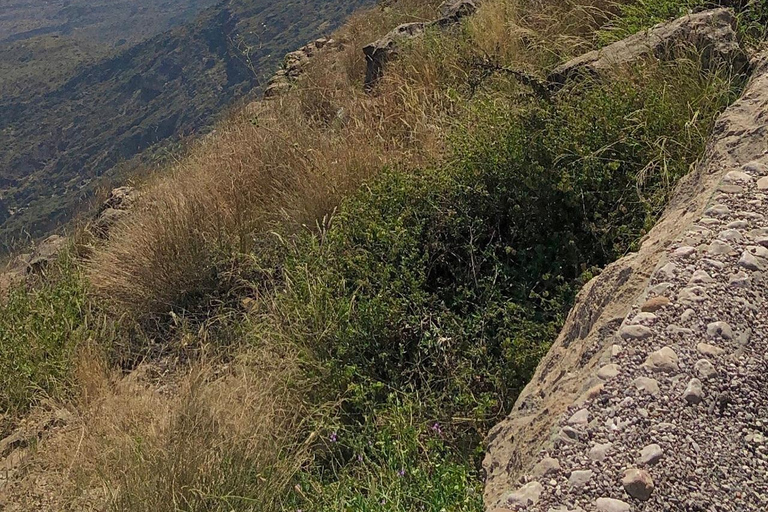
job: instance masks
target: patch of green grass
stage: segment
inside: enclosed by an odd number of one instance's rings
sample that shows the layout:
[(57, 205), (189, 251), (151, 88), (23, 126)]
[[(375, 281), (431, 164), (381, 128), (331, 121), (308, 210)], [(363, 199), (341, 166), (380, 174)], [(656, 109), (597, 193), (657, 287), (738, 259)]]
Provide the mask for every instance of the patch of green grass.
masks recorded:
[(76, 265), (68, 255), (64, 256), (48, 270), (48, 280), (32, 290), (24, 286), (18, 286), (11, 291), (7, 301), (0, 309), (0, 411), (15, 413), (23, 412), (44, 397), (62, 398), (68, 395), (78, 349), (87, 338), (90, 328), (86, 320), (89, 316), (90, 307), (84, 281)]

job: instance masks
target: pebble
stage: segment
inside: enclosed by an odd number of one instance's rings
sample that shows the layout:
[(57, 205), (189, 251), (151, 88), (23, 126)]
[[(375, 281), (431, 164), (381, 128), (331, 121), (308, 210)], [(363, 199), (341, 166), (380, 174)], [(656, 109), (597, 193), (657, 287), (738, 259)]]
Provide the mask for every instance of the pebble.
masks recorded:
[(757, 186), (758, 190), (768, 190), (768, 176), (760, 178), (757, 182)]
[(589, 470), (576, 470), (571, 472), (571, 474), (568, 480), (569, 485), (573, 487), (584, 487), (591, 479), (593, 475), (593, 471)]
[(694, 367), (698, 375), (702, 378), (707, 379), (715, 377), (718, 373), (716, 369), (709, 360), (705, 359), (701, 359), (696, 362)]
[(683, 246), (674, 250), (671, 257), (678, 258), (686, 258), (696, 253), (696, 248), (691, 246)]
[(678, 357), (674, 350), (669, 347), (665, 347), (657, 351), (651, 353), (648, 357), (645, 362), (646, 367), (655, 372), (673, 372), (678, 370)]
[(729, 241), (735, 241), (737, 242), (742, 240), (743, 236), (738, 230), (734, 229), (727, 229), (719, 233), (718, 238), (722, 240)]
[(719, 356), (724, 353), (724, 349), (715, 346), (710, 344), (701, 342), (696, 347), (699, 352), (704, 355), (709, 356)]
[(694, 310), (689, 308), (684, 311), (681, 316), (681, 321), (684, 322), (688, 322), (692, 320), (695, 316), (695, 312)]
[(571, 425), (586, 426), (589, 422), (589, 411), (584, 407), (575, 413), (568, 419), (567, 423)]
[(707, 332), (708, 336), (713, 337), (717, 337), (719, 336), (725, 339), (729, 339), (729, 340), (733, 338), (733, 333), (730, 325), (725, 322), (718, 321), (707, 324)]
[(643, 465), (653, 465), (657, 463), (661, 458), (663, 454), (663, 450), (660, 445), (656, 444), (650, 444), (643, 448), (640, 455), (639, 463)]
[(701, 381), (696, 378), (692, 378), (689, 382), (683, 394), (683, 398), (690, 404), (696, 404), (700, 403), (703, 399), (703, 390)]
[(534, 505), (538, 502), (543, 491), (543, 487), (538, 481), (533, 481), (526, 484), (517, 490), (511, 493), (507, 497), (507, 503), (511, 505), (523, 506), (528, 507), (526, 506)]
[(735, 252), (732, 246), (718, 240), (715, 240), (707, 247), (706, 252), (709, 254), (717, 256), (720, 255), (726, 255), (731, 254)]
[(722, 270), (725, 266), (722, 262), (716, 260), (710, 259), (702, 259), (702, 261), (705, 265), (718, 270)]
[(719, 217), (724, 216), (729, 214), (731, 210), (727, 205), (721, 204), (717, 204), (708, 208), (704, 213), (711, 216), (715, 217)]
[(620, 371), (620, 366), (616, 364), (607, 364), (599, 369), (597, 373), (598, 377), (604, 380), (609, 380), (616, 377)]
[(595, 501), (595, 505), (597, 512), (630, 512), (631, 508), (629, 504), (623, 501), (617, 499), (601, 497)]
[(729, 171), (724, 177), (722, 181), (729, 184), (738, 183), (749, 183), (754, 179), (749, 175), (744, 172), (740, 171)]
[(627, 494), (634, 498), (638, 499), (642, 501), (647, 501), (650, 497), (654, 489), (654, 483), (649, 473), (645, 470), (634, 468), (626, 469), (622, 480), (622, 485)]
[(744, 251), (739, 261), (738, 260), (738, 265), (749, 270), (754, 271), (758, 271), (763, 270), (764, 264), (755, 256), (748, 251)]
[(561, 466), (559, 460), (555, 458), (549, 457), (545, 457), (540, 461), (536, 464), (532, 470), (532, 475), (538, 477), (547, 476), (553, 474), (559, 473), (561, 470)]
[(601, 461), (605, 459), (610, 451), (612, 447), (612, 443), (608, 442), (609, 443), (597, 443), (590, 449), (588, 453), (588, 457), (592, 460), (597, 461)]
[(659, 393), (660, 389), (657, 381), (654, 379), (646, 377), (638, 377), (632, 382), (638, 390), (646, 392), (655, 395)]
[(701, 286), (691, 286), (683, 289), (679, 293), (679, 300), (682, 302), (701, 302), (705, 301), (707, 297), (705, 288)]
[(672, 262), (669, 262), (659, 269), (659, 274), (663, 275), (667, 278), (673, 278), (678, 268), (676, 264)]
[(741, 271), (729, 277), (729, 285), (735, 287), (748, 287), (751, 283), (751, 279), (749, 275), (742, 271)]
[[(620, 336), (625, 340), (631, 340), (636, 339), (640, 340), (648, 338), (653, 335), (653, 331), (649, 327), (642, 325), (636, 325), (628, 324), (621, 327), (619, 331)], [(650, 314), (648, 313), (640, 313), (643, 314)]]

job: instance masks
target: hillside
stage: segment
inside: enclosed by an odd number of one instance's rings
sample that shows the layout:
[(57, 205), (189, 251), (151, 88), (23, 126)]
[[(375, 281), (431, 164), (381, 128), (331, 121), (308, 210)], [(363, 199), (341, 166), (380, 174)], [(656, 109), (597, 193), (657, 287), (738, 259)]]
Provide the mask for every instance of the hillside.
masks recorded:
[(768, 504), (765, 388), (768, 148), (768, 2), (549, 0), (389, 0), (357, 11), (327, 37), (295, 45), (269, 83), (269, 95), (241, 103), (173, 160), (135, 186), (119, 187), (70, 238), (53, 236), (14, 260), (14, 274), (0, 276), (5, 299), (0, 308), (0, 507), (11, 512), (42, 509), (136, 512), (483, 512), (763, 512)]
[(353, 10), (366, 2), (289, 1), (285, 2), (226, 0), (215, 5), (188, 24), (139, 44), (115, 56), (86, 67), (55, 89), (23, 99), (13, 97), (0, 99), (0, 143), (5, 148), (0, 157), (0, 184), (4, 190), (0, 230), (3, 243), (10, 244), (23, 233), (37, 238), (66, 222), (98, 184), (93, 181), (122, 161), (129, 159), (158, 142), (191, 134), (212, 123), (215, 116), (237, 99), (256, 94), (266, 75), (272, 73), (284, 54), (337, 25)]

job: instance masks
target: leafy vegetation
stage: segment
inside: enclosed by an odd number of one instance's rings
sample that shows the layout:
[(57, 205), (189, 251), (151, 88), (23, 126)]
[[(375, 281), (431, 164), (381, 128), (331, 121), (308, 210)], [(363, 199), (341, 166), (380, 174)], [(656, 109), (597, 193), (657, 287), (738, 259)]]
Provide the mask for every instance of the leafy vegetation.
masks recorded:
[[(86, 411), (77, 453), (67, 452), (66, 465), (81, 467), (69, 483), (73, 501), (107, 487), (100, 502), (117, 510), (401, 511), (418, 510), (467, 512), (482, 510), (481, 445), (488, 428), (507, 412), (557, 333), (579, 287), (605, 265), (633, 249), (657, 219), (676, 184), (700, 155), (717, 114), (738, 94), (744, 80), (726, 68), (704, 70), (695, 54), (667, 63), (648, 61), (608, 79), (582, 82), (551, 96), (539, 96), (507, 74), (477, 75), (478, 55), (512, 69), (532, 69), (542, 75), (563, 55), (597, 41), (608, 20), (595, 16), (583, 27), (561, 22), (568, 18), (502, 0), (488, 0), (480, 16), (500, 16), (495, 24), (472, 20), (455, 32), (430, 34), (410, 45), (371, 96), (360, 90), (363, 63), (356, 49), (397, 22), (427, 16), (436, 5), (404, 0), (353, 18), (341, 33), (351, 41), (348, 50), (317, 60), (296, 89), (277, 103), (250, 105), (198, 146), (168, 174), (149, 184), (141, 207), (105, 246), (96, 246), (85, 263), (88, 288), (78, 275), (41, 290), (40, 303), (59, 309), (53, 292), (99, 303), (111, 329), (93, 334), (93, 310), (51, 324), (60, 331), (52, 345), (67, 355), (87, 331), (108, 347), (112, 330), (138, 326), (125, 350), (150, 359), (128, 378), (110, 377), (76, 405)], [(606, 5), (572, 6), (574, 13), (603, 12), (616, 28), (623, 23), (652, 24), (660, 12), (653, 2), (616, 20)], [(67, 363), (57, 378), (74, 397), (85, 385)], [(171, 359), (181, 364), (173, 379), (141, 377)], [(39, 387), (31, 386), (15, 401), (20, 409), (40, 400)], [(6, 310), (11, 323), (30, 308), (11, 301)], [(41, 360), (16, 347), (13, 362)], [(34, 305), (38, 295), (26, 295), (20, 301)]]

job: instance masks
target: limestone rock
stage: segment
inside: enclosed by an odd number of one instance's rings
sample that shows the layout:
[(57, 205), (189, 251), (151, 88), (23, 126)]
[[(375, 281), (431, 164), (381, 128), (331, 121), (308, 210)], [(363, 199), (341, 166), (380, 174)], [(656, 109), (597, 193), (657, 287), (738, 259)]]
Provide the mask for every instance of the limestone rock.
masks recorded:
[(531, 481), (517, 490), (511, 493), (507, 497), (507, 503), (511, 505), (526, 506), (535, 505), (539, 500), (544, 487), (538, 481)]
[(655, 464), (660, 460), (663, 455), (663, 451), (659, 444), (651, 444), (646, 446), (642, 449), (640, 454), (639, 463), (643, 465), (651, 465)]
[(654, 484), (652, 479), (648, 472), (641, 469), (631, 468), (626, 470), (622, 479), (622, 484), (626, 492), (631, 496), (642, 501), (645, 501), (649, 499), (654, 489)]
[(696, 378), (692, 378), (689, 382), (683, 394), (683, 398), (690, 404), (694, 405), (700, 403), (703, 399), (703, 389), (701, 381)]
[(661, 372), (668, 373), (678, 371), (678, 355), (669, 347), (665, 347), (650, 354), (645, 362), (646, 367), (655, 372)]
[(629, 504), (621, 500), (610, 498), (601, 497), (595, 501), (595, 505), (597, 512), (630, 512), (631, 508)]

